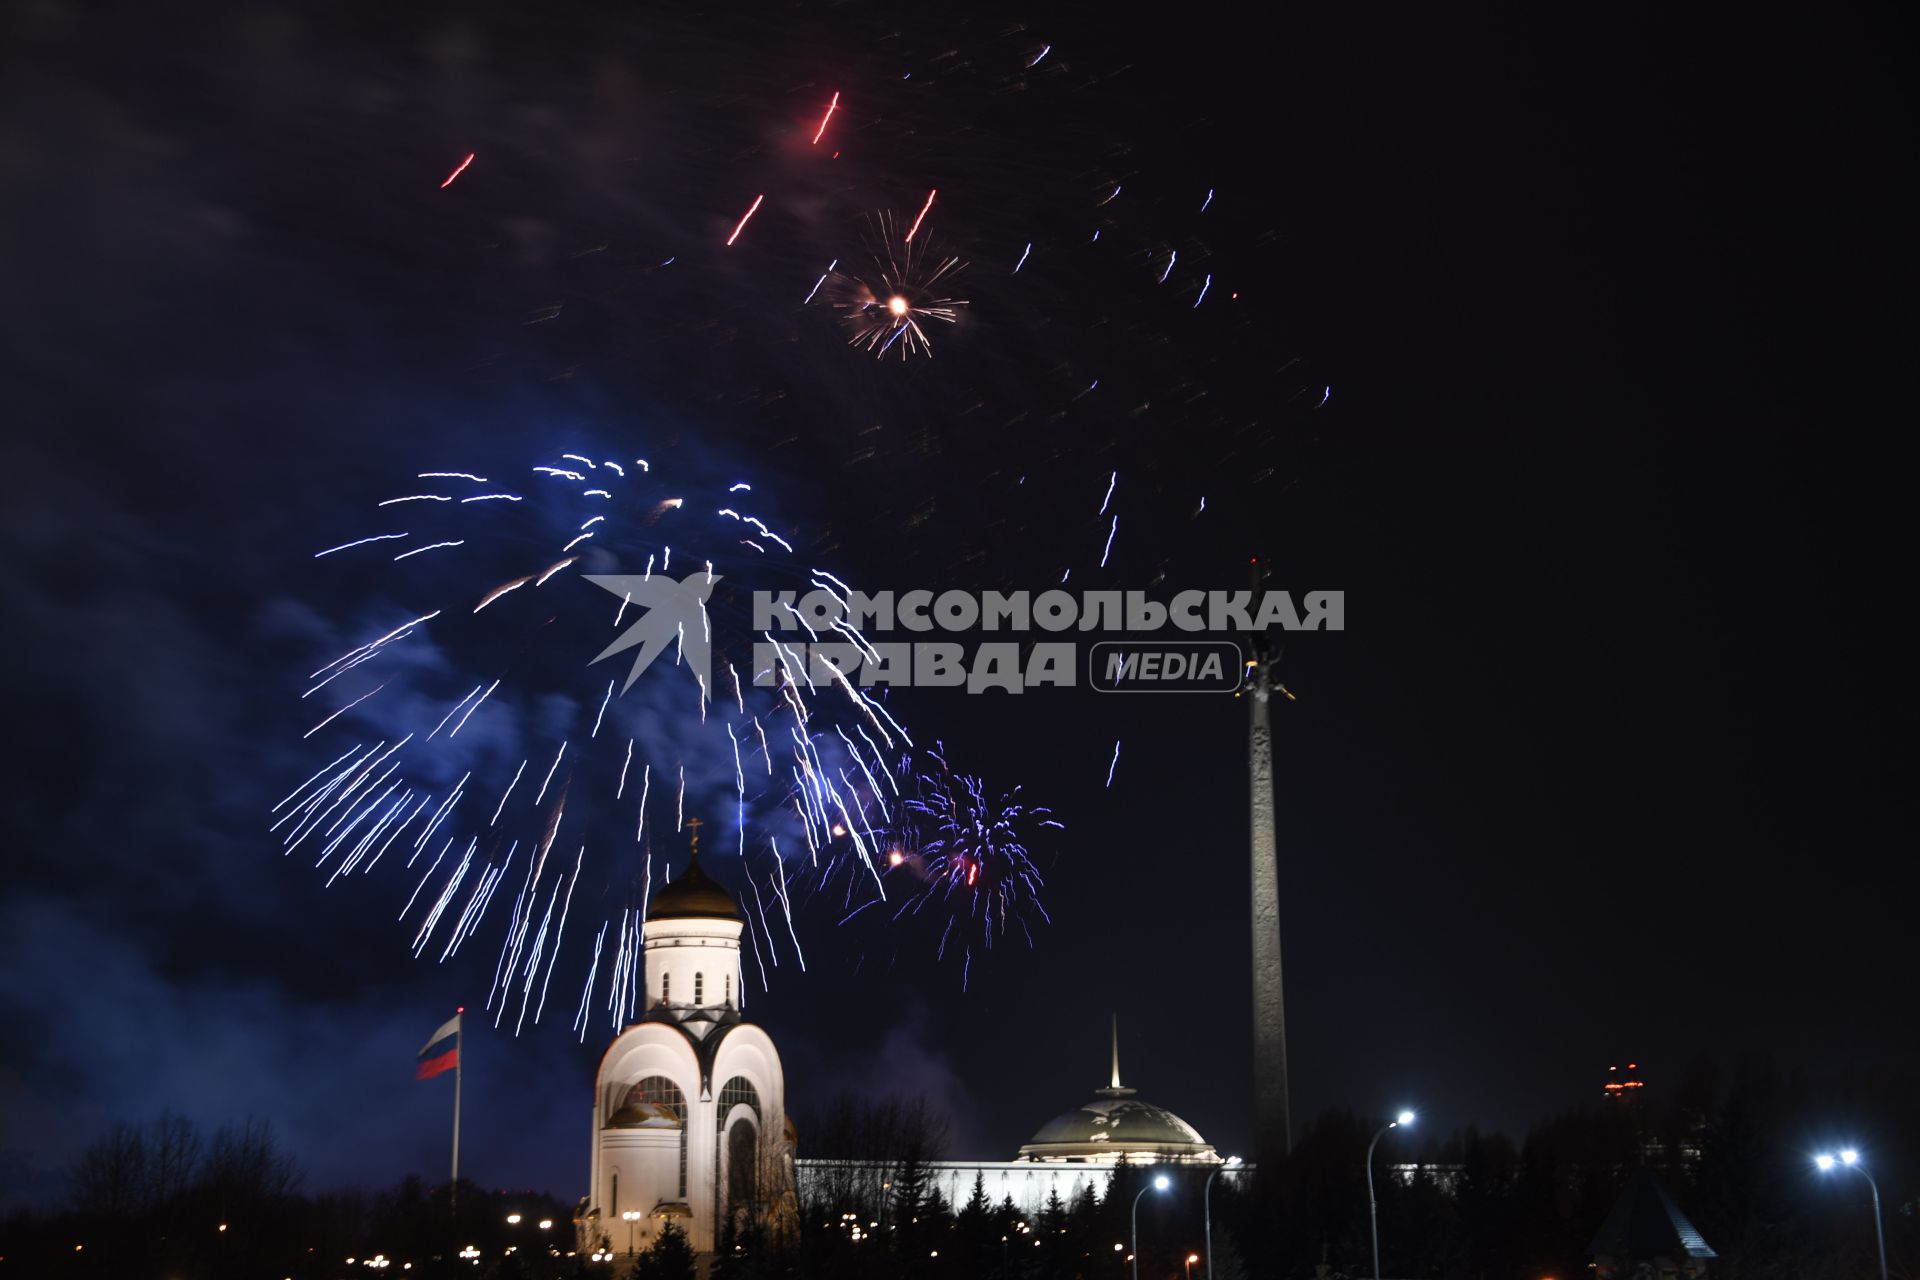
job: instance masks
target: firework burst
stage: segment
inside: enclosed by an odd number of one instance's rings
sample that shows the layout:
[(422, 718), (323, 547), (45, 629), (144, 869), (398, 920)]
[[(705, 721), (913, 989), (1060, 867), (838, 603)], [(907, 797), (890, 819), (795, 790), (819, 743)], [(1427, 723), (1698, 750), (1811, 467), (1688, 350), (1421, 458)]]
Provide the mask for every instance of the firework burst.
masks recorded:
[(841, 313), (849, 344), (881, 358), (897, 348), (902, 359), (915, 354), (931, 356), (932, 345), (925, 326), (933, 322), (954, 324), (966, 300), (945, 296), (952, 278), (965, 268), (957, 257), (945, 255), (923, 237), (917, 243), (898, 234), (891, 214), (882, 213), (874, 219), (866, 242), (870, 265), (863, 271), (835, 271), (829, 275), (827, 301)]
[[(414, 954), (449, 963), (485, 931), (499, 941), (487, 1004), (498, 1022), (539, 1022), (555, 973), (583, 982), (573, 1016), (582, 1037), (596, 1003), (617, 1027), (637, 1012), (646, 900), (685, 844), (688, 820), (705, 814), (732, 860), (762, 985), (784, 956), (805, 967), (795, 907), (831, 882), (840, 912), (890, 903), (891, 849), (913, 846), (929, 877), (906, 904), (941, 893), (955, 905), (939, 948), (961, 920), (986, 913), (983, 944), (1034, 903), (1040, 880), (1009, 831), (1021, 811), (988, 807), (978, 784), (952, 776), (938, 754), (934, 774), (915, 774), (912, 737), (881, 699), (845, 680), (824, 679), (747, 621), (752, 590), (805, 583), (837, 593), (850, 588), (825, 570), (804, 568), (779, 522), (761, 517), (750, 483), (684, 491), (645, 460), (607, 460), (573, 452), (506, 483), (466, 470), (426, 472), (374, 511), (406, 528), (346, 538), (315, 553), (327, 572), (359, 577), (378, 564), (380, 595), (410, 601), (370, 618), (360, 641), (318, 667), (304, 682), (302, 735), (327, 762), (276, 806), (271, 821), (286, 854), (304, 853), (328, 883), (377, 874), (395, 878)], [(606, 642), (642, 613), (655, 576), (700, 583), (698, 612), (628, 698), (617, 693), (620, 674), (592, 664), (623, 646)], [(681, 651), (711, 649), (705, 676)], [(962, 886), (978, 900), (963, 914)]]
[(951, 770), (940, 744), (926, 755), (932, 767), (914, 778), (914, 791), (901, 801), (900, 842), (887, 855), (889, 882), (901, 880), (914, 886), (898, 895), (889, 918), (896, 922), (925, 915), (942, 921), (936, 955), (944, 959), (954, 947), (961, 953), (963, 986), (976, 950), (989, 950), (1015, 926), (1032, 946), (1032, 921), (1049, 921), (1040, 897), (1045, 881), (1029, 850), (1027, 829), (1060, 829), (1050, 810), (1022, 803), (1019, 788), (996, 797), (980, 778)]

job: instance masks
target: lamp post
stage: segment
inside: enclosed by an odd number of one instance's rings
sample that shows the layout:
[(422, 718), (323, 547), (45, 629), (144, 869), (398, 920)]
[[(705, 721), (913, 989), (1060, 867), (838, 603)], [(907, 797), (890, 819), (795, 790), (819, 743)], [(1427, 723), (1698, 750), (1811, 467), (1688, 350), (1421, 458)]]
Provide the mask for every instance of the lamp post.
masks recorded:
[(1193, 1253), (1189, 1253), (1185, 1260), (1186, 1280), (1191, 1280), (1192, 1271), (1192, 1267), (1194, 1263), (1200, 1260), (1200, 1255)]
[(1881, 1280), (1888, 1280), (1888, 1273), (1880, 1197), (1877, 1184), (1860, 1159), (1859, 1152), (1851, 1147), (1838, 1152), (1838, 1156), (1823, 1153), (1815, 1156), (1816, 1166), (1823, 1172), (1831, 1171), (1837, 1165), (1852, 1169), (1868, 1180), (1871, 1191), (1874, 1213)]
[(1208, 1175), (1203, 1188), (1203, 1206), (1207, 1280), (1213, 1279), (1210, 1202), (1210, 1190), (1212, 1181), (1223, 1169), (1237, 1167), (1242, 1163), (1240, 1156), (1227, 1157), (1223, 1164), (1214, 1168)]
[(1171, 1183), (1166, 1175), (1161, 1174), (1156, 1176), (1149, 1185), (1142, 1187), (1135, 1197), (1130, 1210), (1131, 1262), (1133, 1280), (1138, 1280), (1138, 1252), (1137, 1210), (1139, 1201), (1149, 1189), (1165, 1192)]
[(1377, 1203), (1374, 1186), (1372, 1161), (1374, 1149), (1380, 1139), (1390, 1130), (1412, 1124), (1416, 1118), (1412, 1110), (1402, 1110), (1393, 1121), (1381, 1128), (1374, 1136), (1367, 1150), (1366, 1167), (1372, 1247), (1374, 1280), (1380, 1280), (1380, 1259), (1377, 1222)]
[(630, 1255), (635, 1253), (634, 1240), (634, 1232), (637, 1222), (643, 1215), (637, 1210), (622, 1211), (621, 1217), (629, 1225), (629, 1247), (628, 1251)]

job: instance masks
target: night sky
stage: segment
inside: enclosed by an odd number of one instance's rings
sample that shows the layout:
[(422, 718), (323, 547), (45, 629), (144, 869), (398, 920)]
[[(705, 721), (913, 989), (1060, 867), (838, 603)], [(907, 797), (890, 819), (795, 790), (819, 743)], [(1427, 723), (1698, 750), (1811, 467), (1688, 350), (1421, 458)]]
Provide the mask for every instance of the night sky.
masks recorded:
[[(443, 467), (517, 476), (567, 450), (662, 459), (702, 485), (749, 477), (807, 556), (869, 587), (1136, 589), (1237, 586), (1258, 554), (1285, 589), (1344, 589), (1348, 630), (1288, 638), (1276, 735), (1294, 1116), (1419, 1105), (1435, 1132), (1525, 1125), (1593, 1097), (1610, 1061), (1642, 1061), (1656, 1092), (1697, 1055), (1763, 1050), (1816, 1074), (1913, 1064), (1904, 652), (1914, 287), (1898, 43), (1883, 10), (1693, 23), (1654, 6), (1567, 19), (1284, 5), (1243, 22), (1191, 9), (1144, 22), (1103, 6), (461, 6), (187, 9), (10, 5), (0, 29), (0, 404), (5, 405), (6, 871), (0, 894), (0, 1203), (48, 1201), (70, 1157), (115, 1119), (270, 1117), (321, 1189), (444, 1170), (449, 1090), (412, 1080), (413, 1052), (456, 1004), (483, 1004), (497, 938), (442, 965), (410, 957), (400, 878), (326, 879), (267, 832), (272, 804), (318, 766), (300, 678), (398, 610), (421, 580), (311, 554), (378, 526), (373, 504)], [(959, 967), (926, 924), (842, 931), (830, 902), (797, 913), (809, 971), (787, 959), (747, 1006), (785, 1054), (790, 1108), (802, 1116), (837, 1090), (928, 1095), (953, 1117), (953, 1155), (998, 1159), (1104, 1081), (1108, 1014), (1119, 1014), (1124, 1075), (1230, 1154), (1250, 1135), (1244, 702), (1042, 690), (1017, 698), (916, 690), (896, 702), (922, 737), (1066, 823), (1034, 840), (1052, 923)], [(591, 1071), (610, 1031), (568, 1032), (579, 968), (542, 1023), (514, 1036), (470, 1020), (463, 1171), (485, 1183), (577, 1194), (586, 1172)], [(928, 232), (969, 263), (954, 291), (972, 303), (927, 360), (875, 362), (801, 298), (879, 210), (908, 219), (937, 187)], [(1119, 529), (1103, 572), (1101, 496), (1114, 472)], [(721, 243), (758, 192), (767, 201), (732, 249)], [(843, 103), (820, 147), (807, 142), (834, 91)], [(731, 805), (731, 776), (693, 805)]]

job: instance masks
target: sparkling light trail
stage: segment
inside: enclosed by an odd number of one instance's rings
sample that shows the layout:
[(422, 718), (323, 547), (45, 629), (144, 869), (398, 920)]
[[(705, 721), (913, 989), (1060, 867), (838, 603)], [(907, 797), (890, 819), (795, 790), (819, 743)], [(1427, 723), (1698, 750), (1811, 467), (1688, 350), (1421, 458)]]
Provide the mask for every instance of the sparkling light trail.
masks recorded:
[(470, 153), (448, 176), (440, 185), (440, 189), (446, 189), (468, 168), (475, 158), (475, 153)]
[(764, 199), (764, 192), (756, 197), (746, 212), (739, 221), (725, 243), (728, 247), (732, 246), (748, 222), (760, 206)]
[(923, 220), (929, 210), (937, 194), (937, 189), (931, 189), (922, 209), (904, 238), (904, 243), (911, 243)]
[(812, 144), (817, 145), (821, 139), (833, 114), (837, 109), (840, 93), (836, 91), (831, 100), (815, 134), (812, 139)]

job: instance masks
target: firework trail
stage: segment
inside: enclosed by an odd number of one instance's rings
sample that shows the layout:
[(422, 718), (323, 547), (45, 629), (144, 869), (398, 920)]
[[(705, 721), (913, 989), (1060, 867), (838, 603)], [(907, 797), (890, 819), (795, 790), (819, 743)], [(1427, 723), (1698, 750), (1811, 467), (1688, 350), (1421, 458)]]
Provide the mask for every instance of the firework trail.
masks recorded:
[[(335, 574), (383, 573), (378, 595), (433, 599), (366, 628), (376, 638), (348, 647), (305, 678), (306, 738), (330, 760), (275, 805), (270, 822), (286, 856), (300, 851), (331, 884), (382, 868), (398, 878), (413, 954), (448, 964), (484, 935), (497, 947), (487, 1002), (497, 1025), (538, 1023), (556, 974), (583, 987), (565, 1000), (581, 1033), (596, 999), (617, 1028), (637, 1013), (640, 945), (656, 850), (662, 874), (676, 861), (696, 812), (733, 820), (718, 858), (738, 860), (743, 915), (763, 972), (788, 948), (804, 967), (794, 913), (830, 883), (838, 912), (888, 904), (905, 892), (913, 916), (922, 914), (929, 885), (890, 887), (888, 850), (914, 846), (946, 868), (969, 847), (979, 905), (944, 891), (955, 912), (942, 934), (989, 909), (999, 922), (1037, 912), (1040, 881), (1011, 832), (1019, 807), (991, 819), (977, 784), (939, 772), (913, 787), (912, 737), (882, 701), (827, 663), (809, 662), (747, 619), (752, 588), (816, 587), (845, 600), (848, 584), (801, 561), (773, 518), (748, 509), (750, 484), (715, 485), (710, 499), (672, 489), (651, 464), (571, 454), (530, 469), (523, 484), (496, 484), (468, 471), (423, 473), (436, 490), (408, 496), (425, 515), (413, 532), (346, 539), (319, 553)], [(698, 636), (684, 623), (626, 697), (590, 659), (607, 656), (612, 633), (653, 615), (633, 591), (610, 603), (606, 575), (624, 567), (645, 587), (671, 575), (676, 545), (682, 565), (676, 584), (699, 584)], [(690, 636), (710, 645), (710, 681), (687, 658)], [(833, 630), (870, 653), (872, 646), (852, 622), (836, 618)], [(779, 656), (755, 670), (755, 640)], [(650, 785), (655, 771), (678, 781), (669, 794)]]
[(462, 160), (440, 185), (440, 189), (446, 189), (468, 168), (476, 157), (476, 153), (471, 153)]
[(760, 207), (765, 197), (763, 193), (756, 196), (725, 242), (726, 247), (730, 247), (734, 244), (749, 221)]
[(828, 124), (838, 107), (840, 95), (837, 90), (833, 95), (829, 104), (812, 139), (812, 145), (817, 145), (826, 131)]

